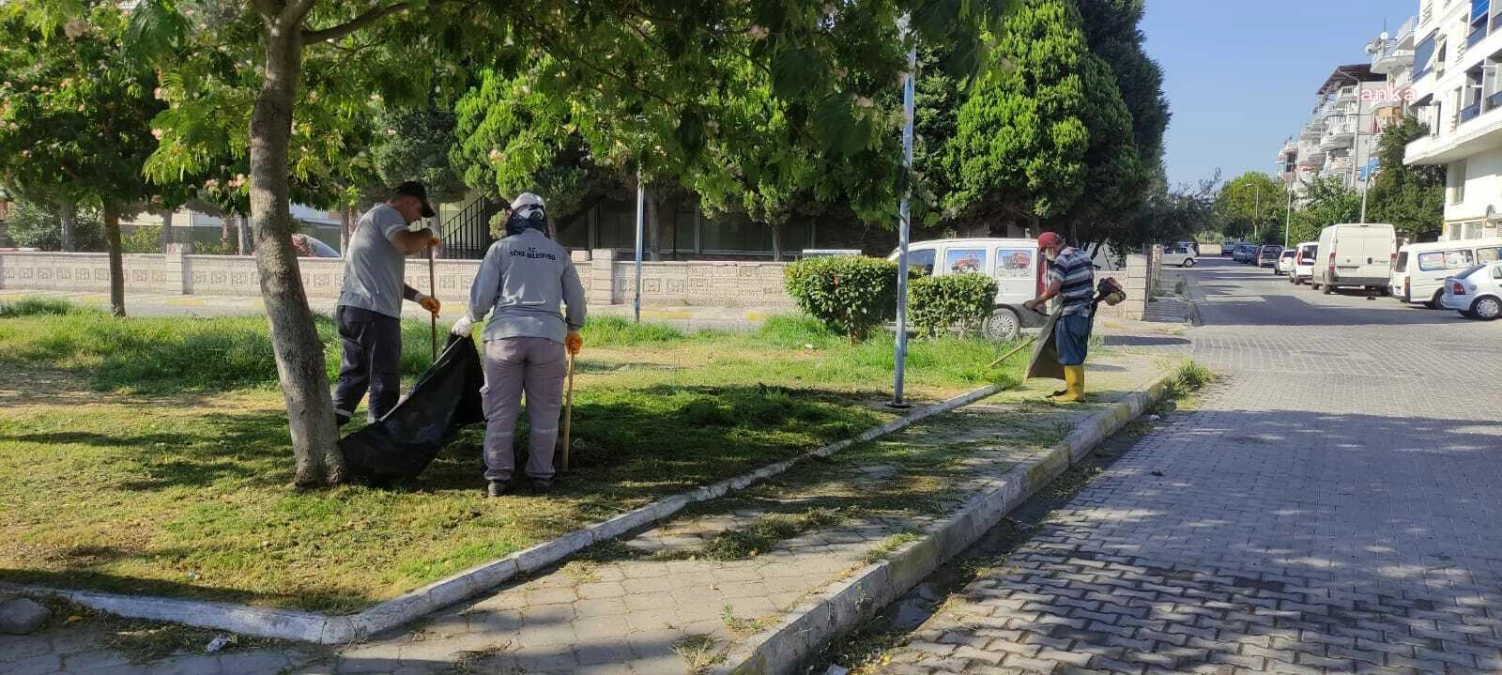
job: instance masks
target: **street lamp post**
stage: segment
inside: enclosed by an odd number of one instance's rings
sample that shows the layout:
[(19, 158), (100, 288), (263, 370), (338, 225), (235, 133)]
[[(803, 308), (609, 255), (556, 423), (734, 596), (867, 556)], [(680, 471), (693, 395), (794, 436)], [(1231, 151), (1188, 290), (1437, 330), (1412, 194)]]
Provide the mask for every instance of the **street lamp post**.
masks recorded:
[(904, 123), (903, 130), (904, 166), (908, 181), (900, 205), (899, 223), (898, 290), (896, 322), (896, 332), (893, 407), (904, 408), (910, 406), (904, 399), (905, 361), (908, 343), (907, 326), (907, 294), (909, 265), (911, 176), (914, 158), (915, 82), (917, 68), (916, 49), (916, 44), (909, 51), (907, 72), (904, 79)]

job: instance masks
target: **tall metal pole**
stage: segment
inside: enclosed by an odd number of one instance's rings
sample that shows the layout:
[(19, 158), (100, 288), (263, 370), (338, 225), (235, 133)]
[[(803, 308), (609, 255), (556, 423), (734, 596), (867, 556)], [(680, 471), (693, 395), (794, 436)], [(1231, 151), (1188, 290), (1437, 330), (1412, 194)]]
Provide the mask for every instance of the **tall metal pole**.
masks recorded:
[(1255, 195), (1254, 226), (1254, 237), (1260, 244), (1260, 239), (1256, 236), (1260, 229), (1260, 183), (1256, 185)]
[(635, 322), (639, 324), (641, 320), (642, 288), (643, 259), (644, 251), (644, 189), (639, 169), (638, 178), (636, 221), (635, 257), (634, 316)]
[(908, 254), (910, 239), (910, 213), (911, 177), (914, 153), (915, 85), (917, 65), (915, 45), (908, 54), (908, 67), (904, 84), (904, 110), (905, 120), (903, 130), (904, 163), (907, 186), (900, 203), (897, 315), (894, 380), (894, 395), (892, 407), (907, 407), (904, 396), (905, 362), (908, 343), (907, 324)]
[[(1287, 204), (1285, 214), (1285, 227), (1284, 248), (1286, 249), (1290, 247), (1291, 216), (1294, 192), (1293, 187), (1293, 180), (1288, 182)], [(1297, 175), (1295, 174), (1294, 180), (1297, 180)]]
[[(1356, 175), (1361, 182), (1362, 203), (1359, 223), (1366, 223), (1368, 187), (1372, 177), (1364, 165), (1359, 165)], [(1358, 85), (1358, 101), (1357, 108), (1355, 142), (1354, 156), (1359, 157), (1361, 149), (1360, 147), (1363, 129), (1360, 97)], [(1368, 150), (1366, 162), (1370, 162), (1370, 150)], [(1361, 175), (1365, 172), (1364, 179)]]

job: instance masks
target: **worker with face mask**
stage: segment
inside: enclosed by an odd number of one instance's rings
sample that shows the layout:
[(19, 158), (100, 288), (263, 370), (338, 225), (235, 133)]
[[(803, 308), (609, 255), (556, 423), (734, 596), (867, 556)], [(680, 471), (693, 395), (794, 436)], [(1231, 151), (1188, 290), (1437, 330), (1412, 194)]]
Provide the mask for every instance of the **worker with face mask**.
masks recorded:
[(490, 247), (472, 286), (468, 314), (453, 326), (454, 335), (470, 336), (476, 321), (491, 316), (482, 333), (482, 350), (485, 378), (483, 394), (487, 428), (484, 451), (489, 496), (498, 497), (513, 491), (516, 477), (513, 438), (523, 396), (525, 392), (530, 434), (526, 472), (534, 492), (547, 493), (553, 489), (553, 457), (557, 440), (567, 366), (566, 355), (578, 355), (584, 342), (579, 334), (586, 320), (586, 293), (568, 251), (547, 237), (545, 202), (539, 196), (527, 192), (514, 199), (505, 218), (505, 236)]
[(1046, 287), (1042, 294), (1024, 304), (1027, 309), (1035, 311), (1056, 297), (1060, 300), (1054, 332), (1059, 364), (1063, 367), (1066, 389), (1052, 398), (1058, 402), (1076, 402), (1084, 397), (1084, 364), (1088, 350), (1095, 289), (1093, 261), (1085, 252), (1068, 246), (1062, 236), (1053, 232), (1044, 232), (1038, 239), (1038, 247), (1049, 262)]

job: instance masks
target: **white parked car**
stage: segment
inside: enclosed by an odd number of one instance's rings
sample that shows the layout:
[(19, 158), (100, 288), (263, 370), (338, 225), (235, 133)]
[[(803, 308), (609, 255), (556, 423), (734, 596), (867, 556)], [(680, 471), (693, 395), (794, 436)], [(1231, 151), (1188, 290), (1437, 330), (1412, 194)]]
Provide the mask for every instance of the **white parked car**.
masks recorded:
[(1197, 262), (1197, 255), (1194, 250), (1181, 243), (1181, 244), (1170, 245), (1164, 246), (1162, 256), (1162, 265), (1166, 266), (1193, 267)]
[(1297, 253), (1294, 264), (1293, 271), (1290, 275), (1290, 281), (1296, 285), (1310, 281), (1313, 277), (1317, 261), (1318, 247), (1318, 242), (1304, 242), (1295, 246)]
[(1280, 254), (1278, 259), (1274, 268), (1274, 274), (1278, 276), (1289, 275), (1293, 272), (1297, 252), (1293, 249), (1284, 249)]
[(1445, 280), (1444, 294), (1441, 299), (1442, 307), (1458, 311), (1468, 318), (1490, 321), (1502, 318), (1502, 261), (1485, 265), (1475, 266)]

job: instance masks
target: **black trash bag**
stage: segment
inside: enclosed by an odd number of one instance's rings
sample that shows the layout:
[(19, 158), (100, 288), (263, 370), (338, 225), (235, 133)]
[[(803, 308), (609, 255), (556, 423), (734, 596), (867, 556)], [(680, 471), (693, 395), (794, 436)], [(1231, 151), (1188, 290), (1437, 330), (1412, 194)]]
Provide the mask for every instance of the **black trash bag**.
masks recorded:
[(402, 400), (383, 418), (343, 438), (338, 445), (348, 469), (355, 480), (373, 485), (385, 485), (397, 480), (414, 478), (427, 468), (439, 452), (464, 426), (485, 422), (481, 391), (485, 381), (482, 366), (474, 340), (469, 337), (450, 336), (448, 344), (435, 363), (421, 376)]

